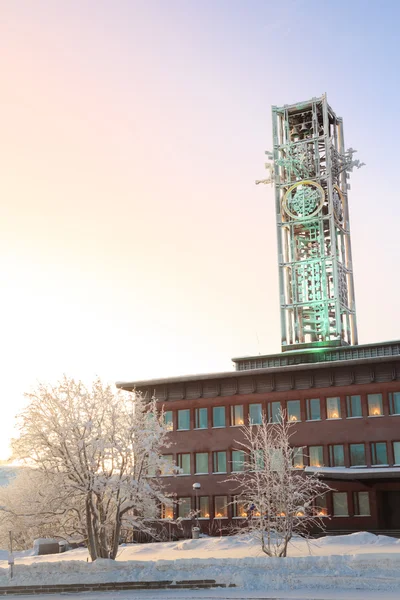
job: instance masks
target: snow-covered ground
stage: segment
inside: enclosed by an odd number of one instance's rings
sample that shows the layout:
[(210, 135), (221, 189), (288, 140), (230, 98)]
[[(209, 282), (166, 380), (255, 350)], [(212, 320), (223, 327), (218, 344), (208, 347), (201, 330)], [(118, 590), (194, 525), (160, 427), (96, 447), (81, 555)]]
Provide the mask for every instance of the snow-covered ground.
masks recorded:
[[(199, 579), (214, 579), (221, 583), (234, 583), (239, 587), (235, 590), (206, 590), (203, 597), (252, 597), (282, 597), (290, 593), (299, 598), (304, 597), (299, 592), (308, 592), (307, 598), (325, 597), (318, 593), (322, 590), (336, 598), (368, 598), (374, 592), (385, 592), (384, 598), (400, 596), (400, 540), (366, 533), (358, 533), (346, 536), (321, 538), (308, 543), (302, 539), (296, 539), (291, 542), (288, 559), (269, 558), (262, 554), (256, 542), (247, 535), (163, 543), (122, 546), (116, 561), (99, 560), (94, 563), (86, 563), (87, 553), (83, 548), (62, 554), (46, 556), (16, 555), (13, 585), (65, 583)], [(6, 560), (0, 560), (0, 585), (10, 585)], [(137, 597), (137, 592), (123, 592), (124, 596), (116, 594), (101, 597), (130, 598)], [(152, 591), (147, 598), (169, 598), (172, 592), (164, 591), (161, 595)], [(191, 592), (182, 597), (200, 597)], [(1, 553), (0, 559), (6, 558), (6, 553)]]

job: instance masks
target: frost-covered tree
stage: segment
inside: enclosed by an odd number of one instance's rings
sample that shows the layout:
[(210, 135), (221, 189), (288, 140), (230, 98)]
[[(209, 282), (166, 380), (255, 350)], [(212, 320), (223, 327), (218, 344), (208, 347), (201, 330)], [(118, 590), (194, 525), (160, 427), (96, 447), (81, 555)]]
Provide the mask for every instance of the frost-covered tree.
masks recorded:
[(57, 486), (72, 519), (75, 511), (75, 524), (83, 517), (84, 530), (91, 558), (115, 558), (122, 526), (128, 525), (141, 530), (148, 530), (150, 521), (157, 518), (159, 503), (169, 504), (170, 500), (162, 490), (162, 478), (151, 476), (170, 467), (161, 454), (161, 450), (169, 445), (166, 436), (168, 432), (162, 414), (158, 414), (155, 400), (146, 400), (139, 394), (128, 393), (96, 380), (89, 389), (80, 381), (65, 377), (55, 386), (40, 384), (34, 392), (27, 394), (28, 404), (18, 418), (20, 437), (13, 441), (14, 458), (38, 470), (45, 476), (47, 484)]
[(236, 499), (236, 508), (238, 515), (247, 517), (246, 528), (239, 528), (242, 533), (250, 530), (259, 541), (263, 552), (269, 556), (286, 556), (289, 542), (294, 534), (307, 535), (312, 527), (318, 526), (324, 528), (318, 507), (319, 500), (330, 488), (314, 474), (307, 475), (294, 467), (297, 450), (290, 445), (293, 425), (285, 420), (285, 415), (281, 413), (277, 423), (269, 423), (263, 415), (261, 425), (245, 425), (241, 428), (242, 440), (237, 442), (238, 448), (242, 450), (243, 461), (236, 472), (227, 480), (235, 483)]

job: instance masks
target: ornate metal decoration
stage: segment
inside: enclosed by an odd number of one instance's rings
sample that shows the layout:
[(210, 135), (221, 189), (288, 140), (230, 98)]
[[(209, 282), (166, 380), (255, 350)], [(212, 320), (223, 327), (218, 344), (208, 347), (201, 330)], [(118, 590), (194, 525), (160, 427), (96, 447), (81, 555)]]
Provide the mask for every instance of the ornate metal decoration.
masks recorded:
[(323, 188), (317, 183), (307, 180), (292, 185), (287, 191), (284, 197), (282, 205), (285, 212), (293, 219), (307, 219), (316, 215), (322, 208), (325, 198), (325, 194)]
[(273, 183), (275, 188), (276, 221), (278, 232), (279, 281), (280, 286), (282, 350), (293, 349), (303, 346), (316, 347), (357, 343), (357, 332), (348, 207), (349, 172), (364, 165), (354, 158), (355, 149), (344, 150), (343, 120), (336, 116), (324, 96), (289, 106), (273, 107), (273, 151), (266, 154), (273, 162), (266, 165), (270, 172), (270, 177), (256, 183)]

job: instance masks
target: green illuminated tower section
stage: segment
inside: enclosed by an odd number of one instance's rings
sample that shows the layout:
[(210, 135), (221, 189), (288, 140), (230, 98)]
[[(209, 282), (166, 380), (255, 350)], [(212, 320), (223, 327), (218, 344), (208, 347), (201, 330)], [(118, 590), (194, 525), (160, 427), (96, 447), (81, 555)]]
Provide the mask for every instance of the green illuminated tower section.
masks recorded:
[(267, 153), (272, 160), (271, 175), (275, 188), (281, 318), (282, 350), (358, 344), (348, 204), (349, 171), (362, 165), (353, 158), (354, 149), (345, 150), (342, 119), (336, 116), (330, 107), (325, 96), (290, 106), (272, 107), (273, 129), (273, 153)]

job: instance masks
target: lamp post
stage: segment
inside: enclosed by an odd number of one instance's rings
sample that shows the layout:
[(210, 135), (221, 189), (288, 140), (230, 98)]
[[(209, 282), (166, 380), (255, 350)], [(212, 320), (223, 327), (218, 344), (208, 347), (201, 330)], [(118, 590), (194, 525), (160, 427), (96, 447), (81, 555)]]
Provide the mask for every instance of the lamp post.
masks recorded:
[(201, 484), (199, 483), (194, 483), (192, 487), (195, 492), (195, 503), (196, 517), (197, 527), (199, 527), (199, 521), (198, 517), (199, 513), (198, 496), (198, 491), (201, 487)]

